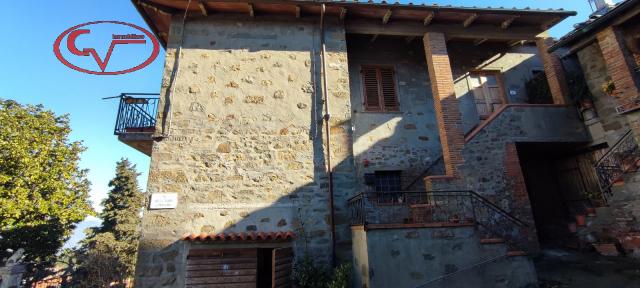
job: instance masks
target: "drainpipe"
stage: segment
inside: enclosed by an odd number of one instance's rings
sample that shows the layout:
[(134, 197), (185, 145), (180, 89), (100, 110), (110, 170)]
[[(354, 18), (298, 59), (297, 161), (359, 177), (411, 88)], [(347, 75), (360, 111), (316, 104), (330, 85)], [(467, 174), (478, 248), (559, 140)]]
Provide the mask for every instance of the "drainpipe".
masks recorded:
[(331, 163), (331, 152), (330, 129), (330, 119), (329, 100), (327, 92), (327, 81), (325, 55), (326, 51), (325, 40), (325, 24), (324, 20), (325, 10), (325, 4), (321, 4), (320, 30), (321, 58), (322, 91), (324, 100), (325, 112), (324, 118), (325, 124), (327, 155), (327, 162), (329, 194), (330, 218), (332, 245), (332, 257), (331, 261), (334, 268), (336, 265), (336, 236), (334, 220), (334, 198), (333, 173)]

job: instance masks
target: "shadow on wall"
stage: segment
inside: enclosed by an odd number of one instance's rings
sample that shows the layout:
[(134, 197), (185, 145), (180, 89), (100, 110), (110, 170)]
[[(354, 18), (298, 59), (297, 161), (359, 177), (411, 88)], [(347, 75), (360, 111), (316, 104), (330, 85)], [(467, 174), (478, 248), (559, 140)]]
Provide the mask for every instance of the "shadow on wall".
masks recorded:
[[(186, 258), (191, 244), (178, 240), (184, 233), (229, 233), (293, 231), (299, 236), (293, 241), (296, 256), (311, 253), (319, 263), (330, 264), (332, 242), (330, 220), (329, 185), (326, 164), (322, 101), (320, 85), (319, 34), (317, 23), (275, 23), (271, 26), (256, 22), (240, 24), (230, 21), (200, 20), (187, 23), (181, 58), (181, 66), (171, 107), (173, 117), (170, 137), (154, 143), (147, 192), (178, 192), (180, 205), (174, 210), (145, 210), (135, 283), (138, 287), (185, 286)], [(441, 153), (424, 54), (420, 41), (408, 44), (414, 55), (401, 55), (404, 50), (391, 40), (381, 39), (378, 45), (395, 44), (396, 55), (370, 56), (376, 52), (356, 39), (345, 38), (344, 31), (332, 25), (327, 32), (327, 60), (328, 88), (331, 110), (331, 142), (337, 251), (340, 261), (350, 261), (351, 237), (347, 199), (367, 188), (363, 180), (363, 159), (372, 159), (376, 165), (367, 169), (420, 169), (422, 152), (435, 160)], [(358, 64), (393, 62), (395, 57), (401, 57), (396, 64), (401, 113), (387, 115), (361, 112)], [(180, 27), (174, 24), (171, 32), (161, 95), (167, 96), (166, 78), (171, 74)], [(423, 150), (402, 151), (420, 141), (424, 142)], [(408, 154), (412, 157), (389, 161), (388, 155)], [(242, 242), (225, 243), (219, 245), (232, 246)], [(347, 45), (350, 53), (347, 66)], [(285, 41), (278, 35), (288, 35)]]
[(476, 106), (471, 75), (476, 72), (481, 70), (485, 71), (498, 72), (498, 80), (502, 88), (501, 98), (508, 103), (528, 103), (528, 97), (525, 86), (526, 81), (532, 78), (534, 72), (544, 71), (542, 60), (537, 56), (538, 48), (532, 45), (527, 45), (511, 47), (503, 43), (487, 42), (477, 46), (470, 42), (452, 41), (449, 46), (450, 55), (456, 95), (460, 103), (464, 134), (468, 133), (481, 122)]

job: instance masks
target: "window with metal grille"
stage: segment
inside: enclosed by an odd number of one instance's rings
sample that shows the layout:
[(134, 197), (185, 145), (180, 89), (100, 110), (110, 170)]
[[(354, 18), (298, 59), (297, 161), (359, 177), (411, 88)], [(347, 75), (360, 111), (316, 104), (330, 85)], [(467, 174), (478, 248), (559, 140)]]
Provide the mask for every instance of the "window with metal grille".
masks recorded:
[(394, 70), (392, 66), (370, 65), (363, 65), (361, 68), (362, 80), (363, 78), (364, 105), (365, 111), (378, 111), (382, 112), (387, 111), (399, 111), (399, 105), (397, 97), (395, 81)]
[(393, 203), (400, 202), (400, 194), (391, 192), (399, 192), (401, 189), (401, 171), (375, 171), (375, 192), (383, 192), (378, 198), (379, 203)]

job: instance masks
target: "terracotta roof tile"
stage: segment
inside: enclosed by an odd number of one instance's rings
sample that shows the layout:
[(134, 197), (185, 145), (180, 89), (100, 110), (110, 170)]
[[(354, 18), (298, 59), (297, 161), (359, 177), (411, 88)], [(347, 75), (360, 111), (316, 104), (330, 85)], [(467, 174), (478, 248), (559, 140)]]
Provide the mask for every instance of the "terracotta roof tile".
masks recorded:
[(180, 240), (191, 241), (279, 241), (290, 240), (295, 238), (295, 234), (290, 231), (282, 231), (278, 232), (250, 232), (228, 233), (187, 233), (182, 236)]

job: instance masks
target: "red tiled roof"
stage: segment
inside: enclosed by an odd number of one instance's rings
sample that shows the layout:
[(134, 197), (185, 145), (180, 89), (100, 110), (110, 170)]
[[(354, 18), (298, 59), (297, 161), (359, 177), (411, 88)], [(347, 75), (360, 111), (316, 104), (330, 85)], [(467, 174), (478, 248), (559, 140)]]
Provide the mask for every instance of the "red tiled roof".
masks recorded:
[(187, 233), (182, 236), (180, 240), (191, 241), (238, 241), (277, 241), (290, 240), (295, 238), (295, 234), (289, 230), (285, 232), (250, 232), (228, 233), (192, 233)]

